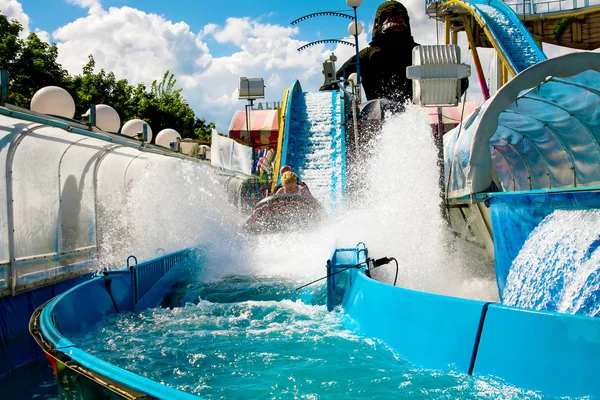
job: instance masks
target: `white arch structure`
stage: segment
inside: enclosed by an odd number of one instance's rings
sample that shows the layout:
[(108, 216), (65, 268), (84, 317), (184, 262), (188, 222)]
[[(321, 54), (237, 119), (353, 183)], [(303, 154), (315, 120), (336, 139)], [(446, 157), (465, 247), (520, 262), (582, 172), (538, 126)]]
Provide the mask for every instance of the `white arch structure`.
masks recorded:
[(196, 161), (198, 160), (120, 135), (90, 130), (88, 126), (6, 105), (0, 108), (0, 296), (18, 293), (32, 288), (68, 278), (85, 272), (99, 246), (97, 222), (99, 200), (118, 191), (125, 193), (125, 185), (132, 180), (136, 171), (155, 157), (167, 156)]

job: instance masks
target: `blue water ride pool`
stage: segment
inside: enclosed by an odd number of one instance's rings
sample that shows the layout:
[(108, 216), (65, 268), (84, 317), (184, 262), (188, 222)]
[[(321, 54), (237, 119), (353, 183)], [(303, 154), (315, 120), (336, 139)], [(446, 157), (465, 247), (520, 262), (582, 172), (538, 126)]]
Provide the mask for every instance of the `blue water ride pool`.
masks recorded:
[[(157, 399), (236, 398), (528, 398), (600, 397), (598, 377), (600, 354), (600, 216), (600, 53), (582, 53), (547, 59), (517, 16), (499, 1), (453, 0), (443, 3), (442, 10), (468, 12), (482, 26), (513, 78), (473, 114), (444, 136), (444, 172), (449, 222), (462, 246), (472, 245), (492, 257), (496, 300), (481, 301), (414, 289), (401, 277), (397, 283), (378, 273), (387, 268), (395, 275), (391, 257), (382, 257), (380, 243), (333, 245), (321, 254), (330, 238), (319, 232), (310, 240), (299, 236), (285, 242), (275, 235), (251, 238), (255, 249), (271, 240), (285, 249), (294, 241), (313, 245), (272, 255), (274, 267), (308, 269), (318, 262), (320, 279), (307, 286), (307, 275), (255, 273), (240, 267), (251, 257), (245, 252), (228, 257), (236, 245), (249, 245), (230, 214), (251, 208), (257, 179), (211, 167), (189, 157), (73, 121), (6, 106), (0, 110), (0, 204), (0, 286), (0, 336), (3, 344), (0, 374), (38, 358), (41, 350), (51, 365), (62, 398)], [(309, 93), (296, 80), (284, 94), (276, 168), (287, 163), (297, 171), (336, 222), (347, 208), (346, 132), (350, 99), (344, 90)], [(150, 166), (169, 172), (144, 184), (166, 194), (177, 185), (188, 188), (186, 199), (200, 198), (207, 222), (204, 231), (188, 221), (198, 216), (142, 210), (148, 193), (133, 184), (147, 177)], [(160, 229), (173, 221), (190, 228), (172, 239)], [(300, 252), (319, 255), (300, 266), (293, 263)], [(25, 167), (32, 154), (38, 155), (34, 170)], [(188, 168), (179, 181), (173, 172)], [(159, 250), (150, 236), (165, 242)], [(333, 223), (323, 230), (335, 232)]]

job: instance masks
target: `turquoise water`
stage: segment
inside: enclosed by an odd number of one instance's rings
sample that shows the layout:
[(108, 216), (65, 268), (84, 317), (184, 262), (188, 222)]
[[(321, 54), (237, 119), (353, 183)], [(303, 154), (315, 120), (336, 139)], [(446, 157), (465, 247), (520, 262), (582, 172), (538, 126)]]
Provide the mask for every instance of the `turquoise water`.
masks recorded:
[(417, 368), (396, 355), (380, 341), (359, 335), (351, 319), (341, 311), (329, 313), (325, 310), (325, 286), (312, 286), (297, 292), (298, 282), (269, 278), (232, 277), (218, 282), (188, 284), (178, 287), (165, 302), (165, 307), (146, 310), (139, 315), (122, 314), (111, 317), (98, 330), (74, 339), (77, 344), (92, 354), (121, 367), (175, 388), (210, 399), (286, 398), (331, 399), (354, 398), (433, 398), (440, 399), (473, 398), (491, 399), (504, 398), (546, 398), (535, 393), (521, 390), (487, 378), (481, 379), (458, 373), (445, 373)]

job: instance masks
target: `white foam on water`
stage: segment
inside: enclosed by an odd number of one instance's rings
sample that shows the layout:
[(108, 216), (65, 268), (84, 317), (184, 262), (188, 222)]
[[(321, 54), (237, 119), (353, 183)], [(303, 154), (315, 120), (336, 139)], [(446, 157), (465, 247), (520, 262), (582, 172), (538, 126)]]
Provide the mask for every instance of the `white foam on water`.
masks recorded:
[(583, 314), (593, 316), (600, 314), (600, 303), (596, 298), (600, 292), (600, 248), (596, 245), (600, 237), (600, 210), (592, 209), (588, 210), (558, 210), (547, 216), (532, 232), (512, 264), (503, 294), (503, 304), (533, 309), (557, 311), (572, 314)]

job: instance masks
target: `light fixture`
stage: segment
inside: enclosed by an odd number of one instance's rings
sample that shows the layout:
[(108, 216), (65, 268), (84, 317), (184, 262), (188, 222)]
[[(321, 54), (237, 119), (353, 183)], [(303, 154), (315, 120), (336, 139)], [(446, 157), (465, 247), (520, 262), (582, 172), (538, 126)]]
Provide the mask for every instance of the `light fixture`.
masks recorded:
[(362, 4), (362, 0), (346, 0), (347, 5), (353, 8), (358, 7)]
[(363, 28), (362, 24), (358, 21), (352, 21), (348, 26), (348, 31), (352, 36), (356, 36), (361, 34), (363, 30)]

